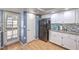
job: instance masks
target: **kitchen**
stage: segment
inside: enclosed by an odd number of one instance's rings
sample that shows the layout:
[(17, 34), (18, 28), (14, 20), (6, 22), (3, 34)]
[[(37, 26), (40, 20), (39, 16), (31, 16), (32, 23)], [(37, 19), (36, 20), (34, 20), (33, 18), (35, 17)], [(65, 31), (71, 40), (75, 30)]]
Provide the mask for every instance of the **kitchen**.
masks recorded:
[[(0, 19), (4, 19), (2, 20), (0, 20), (1, 24), (1, 27), (0, 32), (1, 30), (0, 36), (3, 38), (0, 38), (1, 42), (0, 40), (1, 47), (2, 49), (9, 45), (11, 45), (11, 44), (19, 41), (22, 46), (26, 46), (35, 44), (37, 41), (37, 45), (39, 48), (39, 45), (41, 45), (44, 42), (45, 44), (43, 44), (43, 45), (47, 46), (45, 48), (48, 46), (47, 43), (53, 45), (53, 44), (59, 47), (64, 49), (65, 50), (79, 50), (79, 9), (77, 8), (23, 8), (25, 9), (21, 8), (19, 9), (17, 8), (13, 9), (4, 8), (0, 10), (2, 11), (1, 12), (0, 15), (1, 13)], [(39, 40), (42, 40), (43, 42), (41, 43), (42, 42), (38, 42)], [(32, 44), (30, 43), (34, 41), (36, 41), (36, 42), (35, 42)], [(11, 26), (12, 23), (12, 27), (10, 29), (9, 25)], [(49, 50), (51, 49), (52, 51), (52, 48), (49, 49), (47, 48)], [(5, 39), (7, 38), (8, 40)], [(42, 50), (41, 48), (40, 50)], [(9, 30), (11, 31), (8, 31)], [(16, 38), (13, 38), (14, 37)]]

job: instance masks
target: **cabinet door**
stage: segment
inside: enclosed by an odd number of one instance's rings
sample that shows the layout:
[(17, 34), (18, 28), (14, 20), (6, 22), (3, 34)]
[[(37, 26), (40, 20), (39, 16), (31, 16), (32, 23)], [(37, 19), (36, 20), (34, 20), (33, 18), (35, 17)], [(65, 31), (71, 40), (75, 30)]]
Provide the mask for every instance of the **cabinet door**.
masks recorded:
[(56, 23), (57, 17), (58, 19), (58, 14), (56, 13), (57, 14), (52, 14), (51, 19), (51, 23)]
[(63, 23), (64, 17), (63, 19), (64, 15), (63, 17), (64, 13), (62, 12), (60, 13), (52, 14), (51, 19), (51, 23)]
[(49, 38), (50, 42), (55, 43), (56, 43), (57, 40), (56, 35), (54, 32), (50, 31), (49, 34)]
[(63, 38), (63, 47), (70, 49), (71, 49), (75, 50), (76, 48), (76, 40), (74, 36), (72, 35), (64, 35)]
[(50, 31), (49, 38), (50, 42), (60, 45), (62, 44), (62, 41), (60, 33), (56, 32), (54, 32)]
[(79, 40), (77, 40), (77, 50), (79, 50)]
[(79, 36), (76, 37), (77, 43), (77, 50), (79, 50)]
[(63, 23), (64, 17), (64, 12), (60, 12), (59, 14), (58, 12), (58, 19), (55, 21), (58, 23)]
[(65, 11), (64, 14), (64, 21), (62, 22), (67, 23), (75, 23), (75, 10), (71, 10), (69, 11)]
[(76, 9), (76, 23), (79, 23), (79, 9)]
[(57, 42), (61, 47), (63, 44), (63, 33), (59, 33), (57, 36), (58, 40), (57, 41), (59, 42)]

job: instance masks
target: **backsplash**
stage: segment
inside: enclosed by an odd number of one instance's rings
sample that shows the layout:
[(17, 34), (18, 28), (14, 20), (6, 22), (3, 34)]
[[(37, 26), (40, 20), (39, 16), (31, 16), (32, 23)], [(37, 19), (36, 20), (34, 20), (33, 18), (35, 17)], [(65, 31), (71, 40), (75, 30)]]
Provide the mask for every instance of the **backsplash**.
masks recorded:
[(60, 32), (64, 32), (67, 33), (65, 32), (70, 33), (79, 34), (79, 24), (51, 24), (51, 30), (54, 31)]
[(51, 30), (58, 31), (60, 30), (60, 24), (51, 24)]

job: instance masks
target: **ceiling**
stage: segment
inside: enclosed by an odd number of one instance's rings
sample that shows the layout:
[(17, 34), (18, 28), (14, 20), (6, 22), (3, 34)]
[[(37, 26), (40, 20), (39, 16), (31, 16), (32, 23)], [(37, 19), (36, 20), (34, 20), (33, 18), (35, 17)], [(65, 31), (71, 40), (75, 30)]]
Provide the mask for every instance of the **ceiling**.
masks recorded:
[(1, 8), (2, 10), (13, 11), (11, 12), (16, 12), (20, 13), (22, 10), (25, 11), (36, 14), (40, 14), (40, 15), (53, 13), (59, 12), (64, 10), (73, 9), (71, 8)]

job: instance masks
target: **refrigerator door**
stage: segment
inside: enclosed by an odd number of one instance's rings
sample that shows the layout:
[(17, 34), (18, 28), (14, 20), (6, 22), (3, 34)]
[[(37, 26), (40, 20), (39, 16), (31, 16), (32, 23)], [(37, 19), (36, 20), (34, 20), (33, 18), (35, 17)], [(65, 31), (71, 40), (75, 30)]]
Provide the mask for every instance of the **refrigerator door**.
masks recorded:
[(44, 41), (48, 41), (49, 35), (50, 22), (48, 19), (43, 19), (39, 21), (39, 39)]

